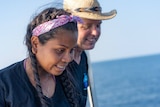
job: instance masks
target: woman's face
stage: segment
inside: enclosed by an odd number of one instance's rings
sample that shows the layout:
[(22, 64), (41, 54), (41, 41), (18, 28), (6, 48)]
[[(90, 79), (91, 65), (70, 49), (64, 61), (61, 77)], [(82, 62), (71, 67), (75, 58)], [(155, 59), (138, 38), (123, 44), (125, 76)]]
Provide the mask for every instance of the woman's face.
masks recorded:
[[(33, 50), (37, 50), (34, 52), (38, 61), (38, 62), (42, 68), (43, 69), (49, 73), (51, 73), (53, 75), (59, 75), (63, 72), (70, 61), (72, 61), (73, 53), (75, 46), (76, 48), (77, 38), (77, 32), (73, 32), (64, 30), (63, 31), (55, 35), (56, 36), (52, 39), (51, 39), (44, 44), (43, 45), (39, 42), (38, 38), (36, 39), (35, 39), (37, 43), (35, 49), (31, 49)], [(33, 43), (34, 45), (34, 42)]]
[(82, 49), (83, 50), (89, 50), (94, 48), (95, 44), (99, 38), (101, 31), (101, 25), (102, 21), (101, 20), (97, 20), (85, 19), (83, 17), (83, 23), (78, 23), (78, 42), (77, 40), (78, 47)]

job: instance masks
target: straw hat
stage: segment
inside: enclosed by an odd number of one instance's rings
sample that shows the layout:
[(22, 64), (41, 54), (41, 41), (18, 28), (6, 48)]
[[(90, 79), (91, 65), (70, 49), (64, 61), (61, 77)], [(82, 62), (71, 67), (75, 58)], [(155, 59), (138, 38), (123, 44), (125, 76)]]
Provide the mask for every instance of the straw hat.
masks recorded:
[(98, 1), (96, 0), (64, 0), (63, 2), (63, 6), (64, 10), (65, 10), (69, 12), (73, 14), (71, 15), (80, 16), (78, 17), (84, 18), (96, 20), (105, 20), (110, 19), (116, 16), (117, 12), (116, 10), (113, 10), (109, 12), (103, 13), (102, 12), (101, 7)]

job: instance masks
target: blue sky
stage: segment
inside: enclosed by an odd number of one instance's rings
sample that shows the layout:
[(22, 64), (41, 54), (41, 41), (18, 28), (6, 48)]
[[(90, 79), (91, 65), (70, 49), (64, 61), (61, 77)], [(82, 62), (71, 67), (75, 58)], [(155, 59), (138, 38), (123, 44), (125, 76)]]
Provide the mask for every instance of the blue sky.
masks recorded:
[[(108, 60), (118, 59), (131, 57), (148, 55), (155, 54), (160, 54), (160, 8), (159, 3), (160, 5), (160, 0), (134, 0), (130, 1), (126, 0), (99, 0), (102, 7), (102, 12), (107, 12), (113, 9), (116, 9), (118, 13), (116, 17), (110, 20), (103, 21), (102, 26), (102, 33), (100, 38), (94, 49), (90, 51), (91, 61), (94, 62)], [(0, 69), (15, 62), (24, 59), (26, 56), (27, 51), (25, 45), (23, 44), (24, 36), (26, 31), (26, 27), (29, 22), (31, 17), (36, 11), (39, 7), (48, 3), (53, 2), (52, 0), (28, 0), (24, 1), (20, 0), (8, 1), (10, 0), (4, 0), (0, 2), (1, 6), (0, 7), (1, 18), (0, 23), (1, 23), (0, 30), (1, 28), (0, 51)]]

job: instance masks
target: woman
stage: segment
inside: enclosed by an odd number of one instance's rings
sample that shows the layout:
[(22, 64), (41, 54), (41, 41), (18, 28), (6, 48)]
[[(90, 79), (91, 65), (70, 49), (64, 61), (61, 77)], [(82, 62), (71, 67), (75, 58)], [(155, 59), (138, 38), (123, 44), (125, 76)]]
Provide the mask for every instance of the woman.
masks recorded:
[[(74, 87), (70, 82), (68, 83), (68, 78), (71, 78), (66, 76), (60, 77), (56, 77), (62, 74), (69, 62), (71, 62), (73, 58), (74, 48), (75, 50), (77, 39), (77, 21), (81, 20), (77, 17), (71, 16), (70, 14), (61, 9), (51, 8), (47, 8), (40, 13), (28, 24), (27, 31), (25, 38), (25, 42), (29, 53), (27, 58), (19, 62), (17, 62), (1, 70), (0, 71), (0, 107), (66, 107), (77, 106), (77, 100), (75, 91), (73, 87)], [(73, 96), (66, 96), (66, 92), (70, 92)], [(69, 84), (68, 87), (62, 86), (64, 84)], [(65, 80), (63, 84), (61, 83), (65, 77)]]

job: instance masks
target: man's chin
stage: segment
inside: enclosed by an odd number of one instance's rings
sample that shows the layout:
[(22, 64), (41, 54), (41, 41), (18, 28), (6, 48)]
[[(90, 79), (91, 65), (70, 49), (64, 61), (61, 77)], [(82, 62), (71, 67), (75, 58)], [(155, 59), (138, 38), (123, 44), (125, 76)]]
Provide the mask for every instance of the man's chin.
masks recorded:
[(90, 50), (94, 49), (95, 45), (91, 45), (93, 46), (86, 47), (85, 51), (86, 50)]
[(82, 44), (84, 45), (79, 45), (79, 49), (80, 48), (83, 50), (92, 50), (95, 46), (95, 44), (84, 44), (86, 45)]

